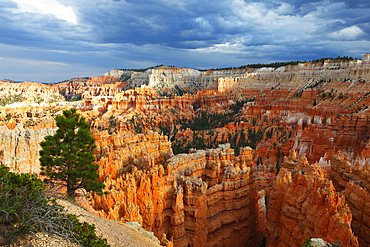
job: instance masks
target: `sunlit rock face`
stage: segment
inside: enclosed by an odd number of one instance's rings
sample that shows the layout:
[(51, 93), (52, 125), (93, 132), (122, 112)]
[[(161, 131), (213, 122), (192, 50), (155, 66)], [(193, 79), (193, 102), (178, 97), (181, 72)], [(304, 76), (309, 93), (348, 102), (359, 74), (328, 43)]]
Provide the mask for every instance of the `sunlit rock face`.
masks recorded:
[(50, 84), (45, 84), (33, 82), (27, 82), (17, 83), (12, 81), (6, 80), (0, 80), (0, 96), (3, 101), (2, 104), (6, 105), (7, 101), (3, 99), (10, 98), (18, 98), (20, 102), (24, 100), (29, 100), (27, 101), (32, 102), (36, 105), (39, 103), (44, 102), (46, 103), (49, 102), (61, 101), (65, 98), (60, 94), (58, 89)]
[(362, 60), (352, 61), (344, 61), (328, 60), (323, 63), (303, 63), (293, 66), (287, 66), (276, 68), (261, 68), (246, 72), (239, 76), (232, 76), (220, 77), (217, 82), (217, 89), (222, 92), (228, 92), (239, 89), (253, 90), (263, 91), (271, 89), (276, 90), (282, 89), (287, 90), (292, 94), (302, 94), (305, 90), (319, 87), (322, 89), (332, 88), (333, 84), (337, 84), (336, 90), (346, 92), (353, 90), (354, 82), (365, 81), (370, 79), (369, 72), (369, 54), (366, 54)]
[[(367, 246), (370, 226), (367, 221), (370, 214), (367, 205), (369, 185), (370, 145), (369, 98), (370, 62), (368, 53), (361, 61), (327, 61), (315, 64), (309, 63), (277, 68), (218, 70), (199, 71), (187, 68), (159, 67), (141, 71), (112, 70), (100, 77), (77, 78), (51, 85), (3, 81), (0, 85), (3, 93), (27, 95), (21, 101), (0, 108), (1, 131), (0, 160), (15, 172), (39, 173), (38, 157), (39, 145), (44, 136), (55, 132), (54, 116), (73, 106), (91, 123), (91, 131), (96, 140), (95, 156), (99, 165), (99, 179), (105, 183), (107, 194), (102, 196), (93, 195), (90, 210), (100, 216), (124, 222), (138, 222), (161, 239), (164, 233), (174, 246), (257, 246), (265, 234), (269, 246), (300, 246), (308, 236), (321, 238), (330, 243), (339, 238), (345, 245), (356, 246), (355, 233), (361, 246)], [(198, 128), (196, 118), (203, 125), (214, 123), (212, 127)], [(199, 144), (205, 144), (203, 148), (193, 149)], [(254, 150), (246, 148), (250, 143)], [(62, 101), (61, 96), (71, 101)]]
[(370, 231), (370, 224), (369, 220), (370, 214), (370, 203), (369, 198), (368, 191), (360, 186), (355, 184), (351, 180), (347, 184), (344, 194), (346, 199), (346, 202), (351, 210), (353, 216), (353, 220), (351, 225), (354, 232), (358, 237), (358, 239), (360, 246), (368, 246), (370, 243), (369, 239)]
[(40, 172), (39, 152), (41, 149), (40, 143), (44, 140), (44, 137), (48, 135), (52, 135), (56, 132), (56, 128), (50, 127), (39, 129), (40, 130), (25, 129), (22, 124), (15, 124), (11, 130), (5, 125), (0, 126), (0, 160), (2, 164), (10, 168), (10, 171), (18, 173), (24, 173), (39, 174)]
[(193, 86), (188, 89), (204, 88), (204, 85), (197, 85), (196, 82), (197, 78), (200, 76), (201, 72), (194, 69), (184, 68), (175, 68), (167, 67), (163, 66), (158, 68), (153, 69), (151, 74), (149, 77), (149, 86), (158, 89), (162, 91), (166, 88), (175, 88), (176, 86), (180, 88), (184, 88), (189, 87), (192, 82)]
[(369, 176), (370, 168), (366, 159), (359, 159), (351, 164), (348, 155), (344, 155), (338, 152), (331, 156), (331, 170), (330, 172), (331, 178), (337, 190), (342, 191), (344, 196), (353, 216), (353, 220), (351, 225), (354, 232), (358, 238), (360, 246), (366, 246), (369, 244), (370, 226), (368, 219), (370, 215), (369, 199), (368, 192), (370, 188)]
[(135, 167), (141, 169), (149, 169), (155, 162), (157, 165), (162, 164), (167, 157), (172, 154), (171, 144), (166, 136), (161, 135), (156, 132), (149, 132), (145, 134), (135, 134), (128, 131), (126, 132), (119, 132), (119, 134), (113, 135), (106, 133), (99, 134), (97, 133), (93, 135), (96, 140), (97, 147), (94, 153), (98, 163), (101, 168), (100, 170), (102, 179), (105, 179), (105, 177), (110, 176), (114, 179), (121, 176), (128, 171), (131, 171)]
[[(124, 222), (131, 221), (139, 221), (145, 229), (155, 232), (156, 236), (168, 235), (173, 237), (174, 246), (214, 246), (227, 243), (237, 246), (257, 246), (264, 234), (265, 214), (265, 208), (264, 193), (258, 193), (253, 184), (251, 169), (254, 165), (252, 160), (251, 149), (247, 148), (242, 150), (242, 155), (236, 158), (233, 151), (229, 145), (225, 144), (216, 149), (193, 151), (188, 154), (173, 155), (168, 158), (160, 165), (156, 164), (154, 157), (146, 157), (143, 161), (143, 169), (139, 169), (135, 165), (130, 172), (118, 176), (116, 171), (109, 172), (105, 177), (104, 181), (108, 194), (101, 197), (93, 195), (92, 206), (98, 215)], [(116, 174), (116, 178), (112, 179), (112, 174)]]
[(239, 76), (244, 74), (248, 69), (220, 70), (215, 70), (201, 71), (189, 68), (180, 68), (165, 66), (160, 66), (142, 71), (112, 70), (104, 74), (105, 77), (114, 77), (123, 82), (127, 82), (125, 89), (139, 87), (143, 85), (147, 85), (156, 89), (161, 93), (168, 92), (184, 93), (185, 92), (194, 92), (205, 89), (206, 91), (211, 90), (217, 91), (217, 82), (220, 77), (231, 76)]
[(321, 238), (330, 243), (339, 240), (346, 246), (359, 246), (358, 241), (351, 229), (352, 214), (349, 208), (345, 202), (345, 198), (336, 193), (335, 189), (330, 180), (324, 178), (322, 168), (317, 165), (305, 165), (301, 162), (300, 169), (296, 169), (292, 171), (282, 168), (273, 185), (267, 218), (267, 246), (301, 246), (308, 236)]
[(105, 96), (113, 96), (118, 93), (122, 92), (123, 88), (127, 86), (127, 82), (120, 81), (118, 77), (110, 76), (102, 76), (100, 77), (96, 77), (78, 78), (55, 84), (53, 84), (53, 88), (55, 88), (69, 100), (76, 100), (88, 98), (92, 97)]
[(148, 85), (149, 83), (149, 77), (152, 72), (152, 69), (149, 69), (142, 72), (125, 70), (120, 70), (114, 69), (116, 70), (111, 70), (103, 75), (105, 76), (118, 78), (115, 80), (118, 80), (122, 82), (126, 82), (124, 90), (125, 89), (140, 87), (143, 85)]

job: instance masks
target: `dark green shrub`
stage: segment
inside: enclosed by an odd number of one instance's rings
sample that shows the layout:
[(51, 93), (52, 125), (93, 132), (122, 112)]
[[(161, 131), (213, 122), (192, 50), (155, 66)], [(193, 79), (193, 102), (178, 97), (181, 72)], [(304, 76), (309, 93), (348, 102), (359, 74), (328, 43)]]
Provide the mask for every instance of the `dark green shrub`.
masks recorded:
[(77, 220), (76, 225), (74, 229), (74, 233), (77, 240), (84, 246), (101, 247), (105, 247), (109, 246), (106, 239), (102, 239), (96, 235), (95, 230), (95, 226), (94, 224), (90, 225), (89, 223), (85, 222), (83, 224), (81, 223)]
[(27, 235), (31, 235), (38, 232), (45, 232), (52, 236), (58, 236), (64, 239), (74, 242), (80, 242), (83, 246), (106, 247), (106, 239), (102, 239), (96, 236), (95, 231), (95, 226), (87, 223), (80, 223), (74, 214), (66, 214), (63, 206), (57, 204), (55, 199), (52, 198), (45, 189), (45, 184), (34, 175), (24, 174), (16, 174), (8, 171), (8, 167), (0, 166), (0, 245), (4, 245), (13, 243)]
[[(43, 225), (37, 218), (44, 217), (42, 214), (47, 212), (53, 202), (52, 200), (49, 206), (49, 200), (43, 193), (45, 186), (35, 175), (23, 174), (17, 174), (9, 172), (7, 167), (0, 166), (0, 236), (8, 242), (13, 241), (20, 236), (42, 230)], [(54, 210), (59, 211), (63, 209), (56, 206)]]

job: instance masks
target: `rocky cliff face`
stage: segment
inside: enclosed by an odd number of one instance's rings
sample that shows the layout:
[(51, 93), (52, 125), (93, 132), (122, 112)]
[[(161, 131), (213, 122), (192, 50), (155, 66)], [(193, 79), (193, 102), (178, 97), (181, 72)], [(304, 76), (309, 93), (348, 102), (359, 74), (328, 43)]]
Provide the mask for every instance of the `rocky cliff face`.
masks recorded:
[(182, 89), (186, 88), (191, 91), (197, 90), (206, 86), (196, 83), (198, 77), (202, 73), (194, 69), (182, 68), (175, 68), (167, 67), (163, 66), (158, 68), (153, 69), (151, 74), (149, 77), (149, 86), (150, 86), (159, 90), (162, 91), (166, 88), (170, 89), (171, 91), (177, 89), (177, 88)]
[(15, 102), (21, 102), (25, 100), (29, 100), (35, 103), (60, 101), (63, 100), (63, 96), (59, 94), (58, 89), (48, 84), (45, 84), (33, 82), (28, 82), (18, 83), (7, 80), (0, 80), (0, 87), (1, 105), (11, 104)]
[[(328, 61), (318, 64), (309, 63), (275, 69), (269, 68), (204, 71), (182, 68), (160, 67), (141, 72), (113, 70), (100, 77), (78, 78), (54, 85), (12, 84), (12, 92), (26, 94), (26, 85), (36, 93), (50, 95), (61, 92), (69, 99), (83, 99), (75, 102), (58, 102), (50, 104), (34, 104), (33, 100), (25, 100), (22, 105), (0, 107), (0, 119), (5, 124), (0, 131), (3, 138), (0, 155), (3, 162), (17, 172), (38, 172), (38, 143), (42, 141), (44, 135), (54, 133), (52, 117), (69, 107), (75, 107), (91, 124), (91, 130), (98, 146), (95, 153), (99, 167), (100, 180), (105, 183), (108, 194), (101, 197), (93, 195), (93, 211), (100, 216), (125, 222), (137, 221), (146, 229), (154, 232), (161, 239), (164, 233), (175, 246), (221, 246), (225, 245), (256, 246), (267, 230), (269, 246), (298, 246), (308, 237), (321, 237), (331, 243), (337, 237), (348, 246), (357, 246), (349, 227), (352, 217), (344, 201), (344, 195), (353, 216), (352, 230), (359, 238), (360, 245), (366, 246), (369, 242), (367, 198), (370, 149), (369, 110), (369, 56), (352, 63), (341, 61)], [(267, 224), (265, 204), (269, 210)]]
[(138, 168), (141, 170), (150, 168), (154, 163), (158, 164), (162, 164), (167, 157), (172, 154), (171, 145), (167, 137), (154, 132), (148, 132), (145, 134), (135, 134), (132, 132), (120, 132), (115, 135), (109, 135), (106, 131), (102, 133), (94, 133), (93, 136), (96, 140), (97, 147), (95, 150), (94, 154), (100, 167), (101, 178), (104, 180), (108, 175), (115, 179), (121, 176), (134, 167)]
[(104, 74), (104, 76), (109, 76), (118, 78), (119, 81), (128, 83), (127, 84), (125, 88), (125, 89), (141, 87), (143, 85), (148, 85), (149, 83), (149, 77), (152, 72), (152, 68), (142, 72), (123, 70), (112, 70)]
[(63, 94), (67, 100), (77, 100), (99, 96), (113, 96), (118, 93), (122, 92), (122, 89), (127, 86), (127, 82), (121, 82), (118, 77), (108, 76), (100, 76), (102, 77), (81, 78), (73, 79), (60, 83), (52, 85)]
[(323, 64), (315, 64), (309, 63), (292, 66), (280, 67), (276, 69), (272, 68), (265, 68), (257, 69), (239, 76), (220, 77), (217, 82), (217, 87), (220, 92), (229, 92), (233, 90), (243, 89), (263, 91), (267, 89), (278, 89), (283, 88), (286, 90), (290, 91), (290, 95), (300, 94), (307, 89), (316, 88), (318, 87), (322, 89), (332, 88), (333, 83), (338, 83), (342, 84), (337, 90), (344, 93), (350, 91), (352, 87), (356, 83), (360, 83), (364, 80), (366, 81), (370, 79), (369, 74), (369, 67), (365, 55), (363, 59), (364, 63), (360, 61), (357, 63), (353, 63), (341, 61), (337, 62), (327, 61)]
[(368, 246), (369, 244), (370, 227), (368, 219), (370, 214), (368, 191), (370, 187), (369, 178), (369, 174), (370, 168), (366, 161), (367, 160), (357, 160), (354, 166), (349, 161), (349, 157), (338, 152), (331, 157), (331, 169), (330, 174), (334, 184), (339, 190), (342, 190), (353, 216), (352, 229), (359, 239), (360, 246)]
[(10, 167), (10, 171), (18, 173), (24, 173), (39, 174), (40, 170), (39, 159), (39, 152), (41, 149), (40, 144), (44, 139), (44, 137), (48, 135), (52, 135), (56, 132), (56, 128), (49, 127), (38, 130), (24, 129), (23, 124), (16, 124), (13, 129), (10, 129), (5, 125), (0, 126), (0, 162), (6, 166)]
[[(74, 88), (82, 88), (91, 92), (81, 96), (84, 98), (91, 96), (113, 95), (119, 91), (114, 91), (116, 87), (125, 89), (139, 87), (143, 85), (148, 85), (156, 89), (162, 94), (182, 94), (185, 92), (196, 92), (200, 90), (214, 90), (223, 93), (239, 91), (253, 92), (253, 94), (258, 94), (264, 91), (275, 90), (276, 94), (281, 89), (286, 98), (299, 95), (300, 96), (309, 89), (320, 90), (330, 90), (335, 87), (336, 92), (344, 94), (364, 91), (362, 83), (370, 79), (369, 74), (369, 65), (366, 61), (367, 56), (365, 54), (363, 61), (359, 60), (355, 62), (335, 61), (326, 61), (324, 64), (320, 63), (315, 64), (309, 63), (292, 66), (280, 67), (276, 69), (272, 68), (267, 68), (253, 69), (249, 68), (228, 70), (216, 70), (200, 71), (188, 68), (179, 68), (163, 66), (150, 69), (142, 72), (121, 70), (112, 70), (106, 73), (102, 77), (92, 78), (83, 78), (71, 80), (66, 83), (72, 85), (66, 85), (62, 82), (58, 87), (65, 95), (72, 96), (75, 90), (75, 95), (79, 95), (83, 94)], [(122, 82), (118, 85), (112, 86), (102, 85), (101, 81), (110, 84), (117, 82)], [(359, 99), (366, 96), (364, 93)]]
[(369, 238), (370, 234), (370, 224), (369, 220), (370, 216), (370, 207), (369, 196), (367, 190), (358, 185), (355, 184), (351, 181), (349, 181), (346, 187), (344, 194), (347, 203), (350, 209), (353, 216), (352, 228), (358, 239), (360, 246), (369, 246), (370, 242)]
[[(349, 208), (345, 203), (345, 199), (338, 194), (335, 189), (330, 180), (325, 179), (321, 168), (317, 165), (304, 165), (307, 161), (300, 160), (301, 168), (290, 171), (282, 168), (273, 185), (267, 218), (267, 246), (299, 246), (304, 243), (307, 236), (312, 236), (321, 238), (331, 243), (337, 240), (341, 241), (345, 246), (358, 246), (358, 241), (351, 229), (352, 214)], [(297, 163), (292, 160), (289, 163)]]
[(200, 71), (195, 69), (170, 67), (166, 66), (161, 66), (155, 68), (149, 69), (142, 72), (119, 70), (112, 70), (104, 74), (104, 76), (109, 76), (114, 77), (123, 82), (127, 82), (127, 85), (125, 89), (139, 87), (143, 85), (148, 85), (156, 89), (162, 93), (170, 92), (170, 94), (176, 93), (193, 92), (193, 93), (204, 89), (217, 91), (217, 82), (220, 77), (231, 76), (239, 76), (245, 73), (248, 69), (220, 70), (216, 70)]
[(368, 159), (364, 158), (360, 158), (355, 160), (351, 163), (349, 159), (348, 155), (342, 155), (340, 151), (337, 152), (330, 157), (331, 165), (331, 169), (330, 174), (332, 181), (333, 179), (334, 184), (338, 190), (344, 190), (346, 187), (349, 181), (351, 181), (365, 189), (368, 190), (370, 189), (369, 177), (370, 167), (368, 163)]
[(173, 237), (174, 246), (214, 246), (225, 242), (237, 246), (257, 246), (264, 233), (265, 209), (264, 194), (257, 192), (253, 185), (253, 178), (251, 174), (252, 158), (250, 149), (243, 150), (240, 157), (234, 158), (233, 151), (229, 145), (221, 145), (216, 149), (205, 151), (193, 151), (189, 154), (183, 154), (170, 157), (162, 165), (158, 165), (153, 162), (142, 170), (133, 167), (132, 172), (118, 176), (114, 180), (109, 172), (105, 180), (107, 195), (101, 197), (93, 195), (93, 206), (101, 216), (122, 221), (139, 221), (145, 229), (155, 232), (155, 236), (169, 235)]

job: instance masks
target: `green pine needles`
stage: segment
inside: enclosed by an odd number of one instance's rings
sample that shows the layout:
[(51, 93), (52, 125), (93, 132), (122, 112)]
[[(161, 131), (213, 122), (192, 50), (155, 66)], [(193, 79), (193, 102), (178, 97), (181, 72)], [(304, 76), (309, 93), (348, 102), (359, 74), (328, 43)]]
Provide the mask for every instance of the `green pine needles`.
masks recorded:
[(95, 140), (90, 133), (89, 123), (85, 122), (85, 119), (77, 113), (75, 108), (63, 111), (63, 115), (56, 116), (55, 118), (58, 129), (53, 136), (47, 136), (41, 144), (42, 149), (40, 152), (41, 175), (49, 177), (43, 181), (52, 186), (58, 187), (63, 186), (67, 186), (67, 195), (73, 197), (76, 190), (82, 188), (88, 191), (94, 191), (100, 193), (104, 187), (103, 183), (97, 180), (99, 176), (97, 171), (99, 166), (94, 164), (95, 160), (93, 153), (95, 146)]
[(38, 239), (34, 233), (41, 232), (47, 233), (51, 237), (58, 237), (68, 243), (77, 242), (82, 246), (105, 247), (109, 247), (107, 240), (101, 238), (96, 235), (94, 223), (91, 225), (85, 222), (81, 223), (74, 214), (67, 214), (63, 206), (59, 205), (53, 197), (53, 191), (47, 190), (45, 185), (36, 175), (22, 174), (17, 174), (10, 172), (8, 167), (5, 167), (0, 164), (0, 246), (34, 246), (26, 236), (31, 235), (36, 242), (35, 246), (38, 246)]

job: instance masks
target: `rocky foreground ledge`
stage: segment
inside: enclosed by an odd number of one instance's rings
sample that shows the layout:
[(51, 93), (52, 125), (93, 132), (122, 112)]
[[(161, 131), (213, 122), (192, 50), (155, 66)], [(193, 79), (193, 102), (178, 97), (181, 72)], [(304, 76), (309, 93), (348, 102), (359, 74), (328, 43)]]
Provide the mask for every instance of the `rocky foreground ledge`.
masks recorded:
[[(160, 241), (151, 233), (141, 228), (139, 224), (129, 223), (121, 223), (117, 221), (107, 219), (96, 216), (77, 205), (64, 200), (59, 200), (58, 203), (62, 205), (67, 209), (67, 213), (75, 214), (81, 222), (87, 222), (90, 224), (95, 224), (95, 228), (97, 236), (107, 239), (107, 243), (111, 246), (138, 247), (160, 247)], [(69, 242), (63, 239), (49, 236), (48, 234), (42, 233), (37, 233), (35, 238), (31, 238), (26, 241), (20, 242), (13, 246), (36, 246), (59, 247), (75, 247), (79, 246), (78, 244)]]

